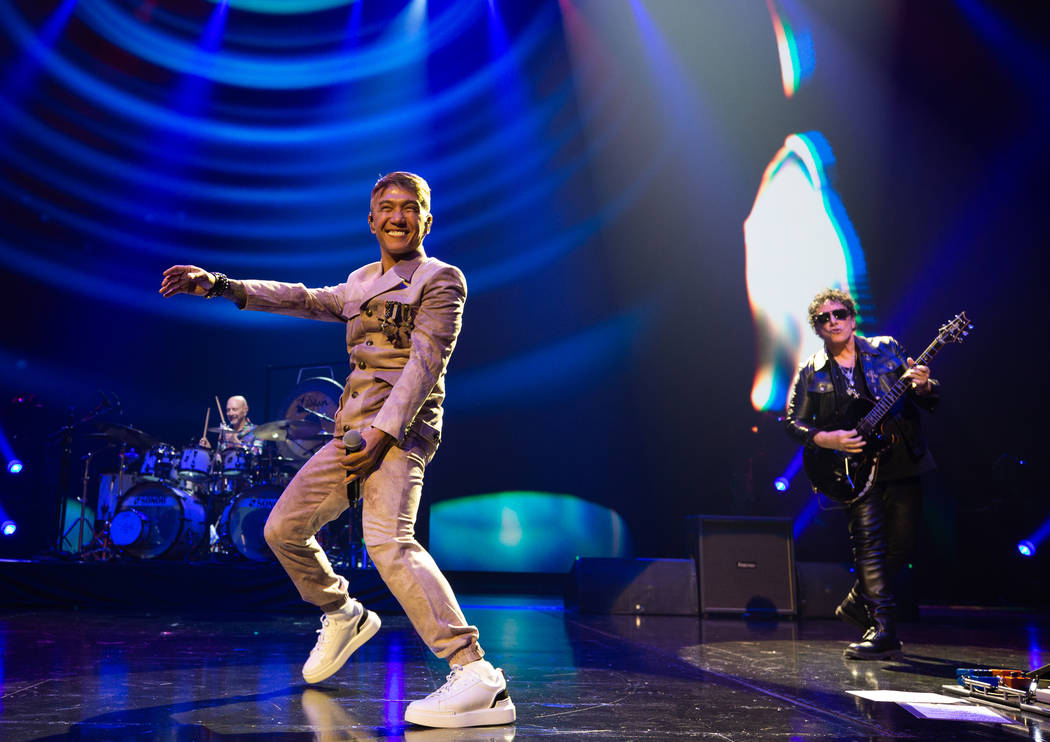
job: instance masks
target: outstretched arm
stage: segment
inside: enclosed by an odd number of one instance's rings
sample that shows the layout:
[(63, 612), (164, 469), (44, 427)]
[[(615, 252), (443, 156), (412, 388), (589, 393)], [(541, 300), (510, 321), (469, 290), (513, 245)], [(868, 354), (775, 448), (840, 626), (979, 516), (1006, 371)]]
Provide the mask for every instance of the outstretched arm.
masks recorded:
[[(174, 265), (164, 271), (159, 293), (166, 298), (182, 293), (198, 296), (207, 297), (216, 285), (219, 274), (212, 273), (193, 265)], [(228, 287), (221, 295), (233, 301), (241, 308), (245, 305), (247, 298), (245, 288), (239, 281), (228, 279)]]

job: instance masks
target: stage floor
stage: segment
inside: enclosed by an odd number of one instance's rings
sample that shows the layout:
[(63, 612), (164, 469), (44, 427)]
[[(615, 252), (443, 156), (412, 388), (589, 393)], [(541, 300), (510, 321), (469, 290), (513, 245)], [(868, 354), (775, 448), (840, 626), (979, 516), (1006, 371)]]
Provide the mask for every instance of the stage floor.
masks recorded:
[(428, 730), (403, 723), (406, 704), (441, 685), (447, 667), (428, 653), (402, 614), (384, 613), (382, 630), (341, 671), (320, 686), (306, 686), (298, 673), (315, 638), (316, 618), (305, 615), (28, 611), (0, 613), (0, 739), (10, 742), (30, 740), (454, 740), (569, 739), (610, 740), (700, 738), (727, 740), (1050, 739), (1050, 719), (1011, 714), (1011, 725), (920, 720), (894, 703), (871, 703), (845, 691), (880, 689), (938, 692), (960, 666), (1028, 668), (1050, 662), (1050, 622), (1047, 617), (986, 613), (928, 615), (903, 627), (905, 657), (893, 662), (844, 661), (840, 650), (855, 632), (832, 619), (754, 624), (738, 619), (701, 620), (694, 617), (580, 615), (563, 609), (558, 597), (463, 596), (467, 618), (478, 626), (490, 659), (505, 670), (519, 719), (513, 726), (466, 730)]

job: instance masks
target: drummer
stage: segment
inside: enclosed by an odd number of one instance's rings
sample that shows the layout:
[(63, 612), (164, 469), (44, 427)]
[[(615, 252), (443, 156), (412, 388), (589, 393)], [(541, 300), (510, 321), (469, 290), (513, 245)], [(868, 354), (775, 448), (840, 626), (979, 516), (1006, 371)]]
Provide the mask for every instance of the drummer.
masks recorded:
[[(228, 399), (226, 405), (226, 411), (227, 423), (219, 428), (218, 449), (222, 449), (233, 446), (239, 446), (250, 448), (255, 444), (255, 426), (248, 417), (249, 407), (244, 396), (236, 395)], [(212, 448), (206, 436), (200, 439), (199, 445), (206, 448)]]

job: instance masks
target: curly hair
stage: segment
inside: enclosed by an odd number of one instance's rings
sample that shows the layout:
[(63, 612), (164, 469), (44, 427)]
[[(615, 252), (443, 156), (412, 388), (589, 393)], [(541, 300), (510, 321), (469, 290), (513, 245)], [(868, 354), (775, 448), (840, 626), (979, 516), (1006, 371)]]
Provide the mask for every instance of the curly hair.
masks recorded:
[(414, 193), (419, 202), (420, 206), (424, 212), (430, 212), (430, 200), (431, 190), (426, 180), (417, 174), (404, 171), (395, 171), (382, 176), (375, 184), (371, 192), (370, 200), (373, 201), (389, 187), (396, 186)]
[(827, 302), (836, 302), (840, 303), (849, 311), (851, 316), (856, 316), (856, 307), (853, 297), (847, 292), (843, 290), (831, 288), (827, 288), (819, 292), (810, 303), (808, 309), (808, 316), (810, 325), (814, 332), (817, 332), (817, 328), (816, 317), (819, 312), (820, 307)]

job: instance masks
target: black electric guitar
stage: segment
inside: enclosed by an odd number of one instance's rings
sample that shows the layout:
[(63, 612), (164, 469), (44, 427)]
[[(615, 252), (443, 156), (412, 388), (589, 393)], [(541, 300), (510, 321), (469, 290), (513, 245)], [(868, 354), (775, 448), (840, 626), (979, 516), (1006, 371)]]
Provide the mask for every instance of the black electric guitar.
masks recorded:
[[(861, 453), (852, 454), (824, 448), (806, 448), (803, 453), (803, 466), (814, 490), (834, 500), (847, 504), (854, 502), (866, 494), (874, 482), (877, 474), (879, 458), (891, 445), (892, 439), (882, 433), (881, 425), (886, 415), (908, 388), (911, 381), (901, 378), (876, 402), (861, 398), (855, 399), (822, 429), (827, 430), (856, 430), (866, 443)], [(960, 342), (973, 327), (963, 311), (941, 328), (936, 338), (916, 360), (916, 365), (926, 365), (947, 343)]]

